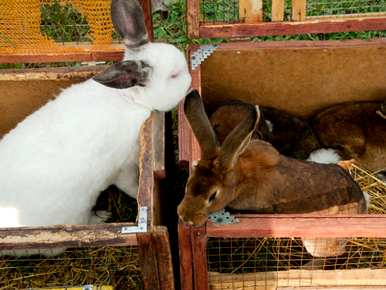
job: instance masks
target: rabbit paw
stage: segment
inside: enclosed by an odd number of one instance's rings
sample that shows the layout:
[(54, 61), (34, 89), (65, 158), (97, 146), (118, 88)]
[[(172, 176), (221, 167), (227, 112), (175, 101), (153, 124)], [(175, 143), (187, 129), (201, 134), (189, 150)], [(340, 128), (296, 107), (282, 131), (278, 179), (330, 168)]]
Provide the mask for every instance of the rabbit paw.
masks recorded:
[(239, 221), (238, 219), (233, 216), (228, 212), (227, 212), (223, 209), (224, 210), (210, 214), (208, 217), (210, 221), (216, 224), (231, 224), (238, 223)]

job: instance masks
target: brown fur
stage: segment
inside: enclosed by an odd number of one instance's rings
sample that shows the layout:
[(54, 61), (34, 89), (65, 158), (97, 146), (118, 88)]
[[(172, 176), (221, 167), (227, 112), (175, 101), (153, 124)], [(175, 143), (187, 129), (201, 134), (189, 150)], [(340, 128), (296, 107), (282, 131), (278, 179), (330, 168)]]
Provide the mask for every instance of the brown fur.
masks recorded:
[[(312, 151), (320, 148), (318, 141), (307, 122), (299, 118), (280, 110), (266, 107), (260, 107), (262, 117), (251, 138), (264, 140), (270, 143), (282, 154), (299, 159), (306, 159)], [(221, 106), (211, 115), (210, 120), (219, 142), (222, 143), (228, 134), (234, 129), (236, 125), (240, 123), (248, 110), (248, 105), (241, 102), (233, 103)], [(273, 125), (273, 131), (271, 132), (266, 124), (265, 120), (269, 120)]]
[(362, 166), (372, 171), (381, 170), (386, 169), (386, 119), (379, 115), (385, 110), (385, 102), (359, 102), (357, 103), (346, 103), (337, 105), (329, 108), (316, 115), (312, 121), (314, 131), (317, 135), (322, 146), (337, 149), (340, 155), (345, 159), (354, 159)]

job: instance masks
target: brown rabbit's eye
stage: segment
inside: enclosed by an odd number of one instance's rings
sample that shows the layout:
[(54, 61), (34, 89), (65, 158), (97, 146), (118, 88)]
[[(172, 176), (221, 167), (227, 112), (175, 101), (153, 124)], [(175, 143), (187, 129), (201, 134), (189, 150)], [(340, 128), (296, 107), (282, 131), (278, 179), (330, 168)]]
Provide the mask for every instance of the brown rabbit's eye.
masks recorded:
[(212, 203), (215, 199), (217, 195), (217, 191), (213, 192), (209, 197), (209, 200), (208, 198), (209, 203)]

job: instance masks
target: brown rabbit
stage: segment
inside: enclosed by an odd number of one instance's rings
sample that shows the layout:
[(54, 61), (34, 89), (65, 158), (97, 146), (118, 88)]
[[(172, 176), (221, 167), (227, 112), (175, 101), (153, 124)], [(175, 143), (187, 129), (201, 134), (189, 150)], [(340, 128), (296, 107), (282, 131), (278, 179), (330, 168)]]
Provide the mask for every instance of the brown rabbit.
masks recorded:
[[(367, 213), (367, 206), (364, 196), (360, 188), (346, 171), (337, 165), (307, 162), (285, 157), (278, 152), (273, 146), (266, 142), (259, 140), (251, 140), (251, 136), (260, 117), (258, 108), (251, 105), (244, 119), (229, 133), (220, 148), (213, 129), (205, 112), (201, 98), (197, 91), (192, 91), (185, 100), (185, 114), (202, 149), (202, 158), (194, 168), (187, 182), (185, 197), (178, 208), (178, 215), (184, 221), (193, 225), (201, 225), (205, 223), (209, 214), (218, 211), (227, 206), (232, 209), (241, 210), (250, 210), (262, 213), (315, 213), (348, 214)], [(345, 252), (345, 240), (339, 239), (319, 239), (315, 240), (303, 239), (304, 244), (308, 252), (315, 257), (337, 256)]]
[[(291, 157), (305, 160), (313, 150), (320, 149), (319, 142), (306, 121), (288, 113), (277, 109), (266, 107), (260, 107), (261, 116), (258, 124), (252, 136), (252, 139), (261, 139), (270, 143), (282, 154)], [(210, 116), (210, 120), (219, 142), (221, 144), (232, 130), (241, 122), (243, 118), (248, 112), (250, 105), (242, 102), (231, 102), (231, 103), (221, 106)]]
[(311, 123), (315, 133), (318, 137), (322, 146), (333, 148), (337, 150), (340, 156), (344, 159), (354, 159), (361, 165), (371, 171), (386, 170), (386, 101), (382, 102), (367, 102), (345, 103), (330, 107), (322, 111), (314, 117)]

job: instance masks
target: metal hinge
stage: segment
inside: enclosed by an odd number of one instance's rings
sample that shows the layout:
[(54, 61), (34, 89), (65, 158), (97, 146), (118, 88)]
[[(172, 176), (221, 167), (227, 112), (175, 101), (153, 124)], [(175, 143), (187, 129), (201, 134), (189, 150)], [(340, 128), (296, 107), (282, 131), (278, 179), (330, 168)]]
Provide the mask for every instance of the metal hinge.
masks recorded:
[(216, 50), (218, 46), (216, 45), (203, 45), (191, 55), (191, 69), (194, 70), (206, 59)]
[(138, 217), (138, 222), (137, 226), (133, 226), (123, 227), (121, 229), (121, 233), (126, 234), (130, 233), (147, 232), (148, 212), (148, 208), (146, 207), (141, 207), (139, 208)]

